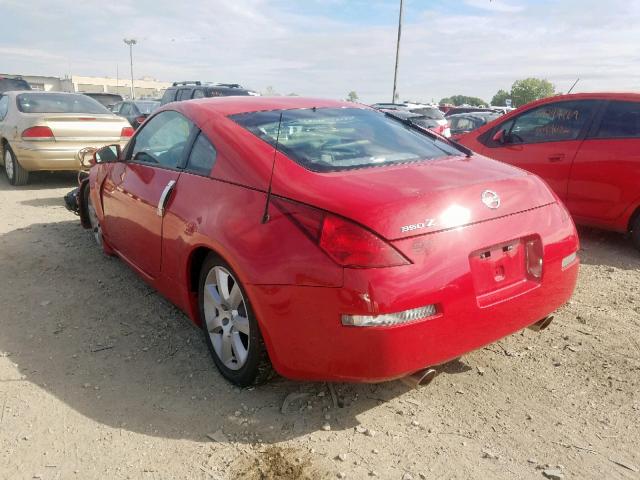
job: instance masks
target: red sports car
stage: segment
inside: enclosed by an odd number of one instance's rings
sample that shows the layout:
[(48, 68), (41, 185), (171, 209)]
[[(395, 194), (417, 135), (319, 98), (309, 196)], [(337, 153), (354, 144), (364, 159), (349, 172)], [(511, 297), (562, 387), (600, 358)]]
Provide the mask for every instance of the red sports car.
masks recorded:
[(97, 150), (88, 181), (79, 190), (82, 225), (92, 229), (106, 253), (115, 253), (203, 328), (215, 365), (228, 380), (243, 387), (267, 379), (272, 367), (283, 376), (296, 379), (373, 382), (399, 378), (452, 359), (533, 324), (547, 325), (550, 313), (566, 302), (573, 292), (579, 268), (577, 234), (568, 213), (550, 189), (535, 175), (477, 155), (413, 124), (353, 103), (301, 98), (230, 97), (171, 103), (151, 115), (121, 152), (118, 145)]
[(540, 176), (545, 180), (565, 204), (577, 223), (625, 233), (631, 232), (635, 247), (640, 248), (640, 95), (629, 93), (585, 93), (552, 97), (531, 103), (457, 139), (461, 143), (481, 154), (523, 168)]

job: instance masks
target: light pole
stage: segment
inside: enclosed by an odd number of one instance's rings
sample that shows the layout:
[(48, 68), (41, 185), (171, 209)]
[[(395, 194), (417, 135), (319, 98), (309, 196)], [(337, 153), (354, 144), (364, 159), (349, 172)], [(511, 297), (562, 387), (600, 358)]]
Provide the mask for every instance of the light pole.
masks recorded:
[(396, 56), (394, 73), (393, 94), (392, 103), (396, 103), (397, 81), (398, 68), (399, 60), (399, 56), (401, 35), (403, 12), (403, 0), (400, 0), (400, 5), (398, 26)]
[(134, 86), (133, 63), (132, 54), (132, 50), (133, 46), (137, 44), (137, 41), (134, 39), (125, 39), (127, 38), (123, 39), (124, 43), (128, 45), (129, 46), (130, 56), (130, 61), (131, 83), (131, 99), (133, 100), (135, 99)]

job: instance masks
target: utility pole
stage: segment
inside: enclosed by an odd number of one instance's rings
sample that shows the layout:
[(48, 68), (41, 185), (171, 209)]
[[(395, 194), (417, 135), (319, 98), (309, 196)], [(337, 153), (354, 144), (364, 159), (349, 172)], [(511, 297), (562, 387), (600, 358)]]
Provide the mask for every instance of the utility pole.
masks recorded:
[(392, 103), (396, 103), (397, 85), (397, 79), (399, 60), (399, 56), (401, 35), (403, 12), (403, 0), (400, 0), (400, 5), (398, 26), (397, 39), (396, 56), (394, 73), (393, 94)]
[(137, 41), (134, 39), (125, 39), (127, 38), (123, 39), (124, 43), (128, 45), (129, 46), (130, 56), (130, 61), (131, 83), (131, 99), (133, 100), (135, 99), (134, 86), (133, 62), (132, 55), (132, 50), (133, 46), (137, 44)]

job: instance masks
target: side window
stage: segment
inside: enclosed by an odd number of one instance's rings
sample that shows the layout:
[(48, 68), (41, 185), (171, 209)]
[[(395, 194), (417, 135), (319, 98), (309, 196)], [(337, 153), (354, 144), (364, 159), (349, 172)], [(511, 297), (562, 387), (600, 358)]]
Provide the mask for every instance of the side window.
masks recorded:
[(510, 143), (537, 143), (555, 141), (567, 141), (577, 139), (581, 132), (592, 116), (597, 103), (589, 101), (573, 101), (571, 102), (561, 102), (548, 104), (528, 111), (503, 124), (500, 128), (506, 130), (507, 136)]
[(176, 111), (165, 111), (160, 113), (147, 122), (139, 133), (135, 136), (133, 147), (130, 154), (131, 161), (169, 168), (176, 168), (182, 158), (183, 152), (191, 133), (192, 123), (185, 117)]
[(176, 90), (174, 89), (167, 89), (163, 95), (162, 99), (161, 100), (161, 104), (163, 105), (167, 103), (173, 102), (175, 100), (175, 96)]
[(640, 137), (640, 102), (611, 101), (608, 105), (605, 110), (597, 132), (594, 136), (596, 138), (636, 138)]
[(130, 104), (126, 103), (122, 103), (120, 109), (119, 114), (123, 116), (126, 116), (130, 114)]
[(186, 170), (194, 173), (209, 176), (215, 162), (217, 153), (215, 149), (204, 134), (201, 132), (198, 136), (195, 142), (189, 157)]
[(178, 101), (187, 100), (191, 98), (192, 89), (180, 89), (178, 93), (177, 99)]
[(194, 92), (193, 97), (194, 99), (199, 98), (204, 98), (205, 96), (203, 89), (196, 89)]
[(7, 96), (4, 96), (0, 97), (0, 120), (4, 120), (8, 112), (8, 110), (9, 100)]
[(116, 114), (119, 114), (122, 106), (124, 104), (120, 103), (116, 103), (112, 108), (111, 111)]

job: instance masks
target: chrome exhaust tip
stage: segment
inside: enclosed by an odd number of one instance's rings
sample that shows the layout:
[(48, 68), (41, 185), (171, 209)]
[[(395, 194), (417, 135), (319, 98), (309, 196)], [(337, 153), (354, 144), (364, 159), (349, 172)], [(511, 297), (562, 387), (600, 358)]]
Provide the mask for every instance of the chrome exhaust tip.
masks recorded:
[(537, 332), (545, 330), (551, 323), (553, 321), (554, 317), (553, 315), (550, 315), (529, 326), (528, 328), (532, 330)]
[(436, 370), (431, 368), (425, 368), (427, 369), (420, 370), (408, 376), (404, 377), (400, 379), (403, 383), (413, 388), (417, 388), (420, 386), (426, 386), (430, 384), (433, 380), (437, 374)]

